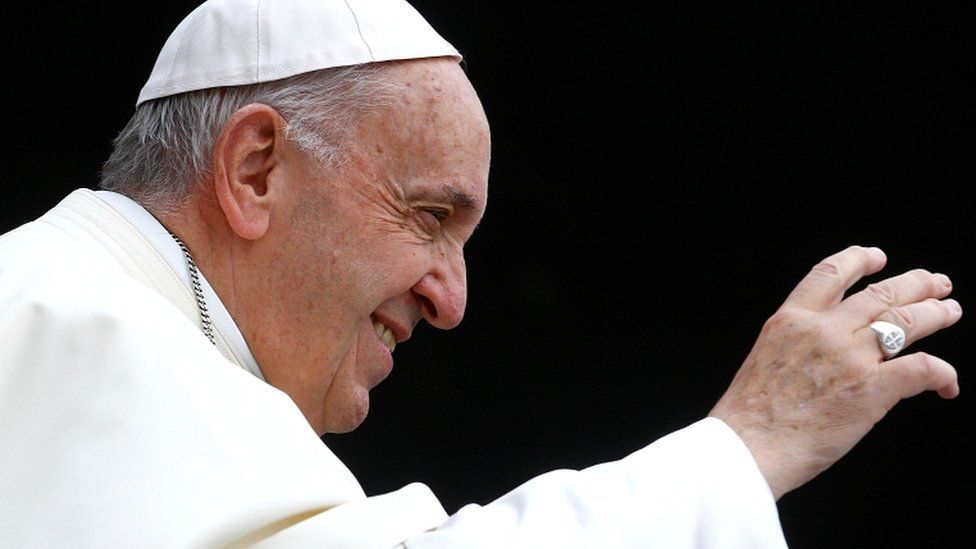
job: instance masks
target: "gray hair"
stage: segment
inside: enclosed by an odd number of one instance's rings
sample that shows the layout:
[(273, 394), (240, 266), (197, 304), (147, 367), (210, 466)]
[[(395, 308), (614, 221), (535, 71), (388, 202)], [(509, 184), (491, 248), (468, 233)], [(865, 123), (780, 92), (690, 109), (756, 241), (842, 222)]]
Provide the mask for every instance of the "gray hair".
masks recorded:
[(338, 166), (344, 160), (353, 128), (360, 117), (390, 103), (399, 87), (389, 78), (382, 78), (383, 64), (372, 63), (312, 72), (274, 81), (250, 85), (199, 90), (148, 101), (137, 107), (135, 113), (113, 142), (113, 152), (102, 167), (100, 188), (125, 194), (152, 211), (173, 211), (185, 202), (194, 187), (212, 175), (212, 147), (223, 126), (236, 111), (249, 104), (260, 103), (273, 107), (286, 121), (286, 136), (310, 157), (326, 165)]

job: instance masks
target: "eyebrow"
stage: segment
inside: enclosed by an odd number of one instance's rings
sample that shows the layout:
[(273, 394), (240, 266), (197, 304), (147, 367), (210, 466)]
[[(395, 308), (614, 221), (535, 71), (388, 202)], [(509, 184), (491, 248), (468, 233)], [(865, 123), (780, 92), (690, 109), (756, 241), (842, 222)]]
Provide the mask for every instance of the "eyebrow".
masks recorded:
[(437, 188), (420, 190), (416, 194), (417, 197), (422, 199), (447, 203), (461, 210), (477, 211), (481, 210), (479, 202), (475, 197), (461, 190), (456, 186), (452, 184), (444, 184)]

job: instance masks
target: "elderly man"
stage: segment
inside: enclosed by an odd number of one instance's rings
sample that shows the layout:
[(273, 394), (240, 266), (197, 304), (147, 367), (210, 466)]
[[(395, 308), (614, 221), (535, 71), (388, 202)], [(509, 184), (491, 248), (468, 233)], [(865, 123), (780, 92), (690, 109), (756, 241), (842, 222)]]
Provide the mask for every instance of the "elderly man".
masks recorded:
[(5, 546), (247, 545), (388, 547), (495, 546), (784, 546), (774, 501), (839, 460), (899, 399), (930, 389), (949, 399), (959, 393), (954, 369), (940, 359), (919, 353), (897, 356), (904, 346), (956, 322), (961, 314), (947, 277), (916, 269), (844, 298), (848, 288), (886, 263), (878, 249), (852, 247), (817, 264), (770, 320), (726, 393), (705, 419), (614, 463), (541, 475), (486, 506), (471, 505), (448, 518), (432, 492), (420, 483), (371, 498), (317, 436), (356, 429), (369, 409), (369, 390), (390, 374), (393, 352), (421, 320), (447, 330), (461, 322), (466, 296), (463, 248), (481, 218), (487, 199), (489, 130), (480, 102), (458, 65), (459, 54), (402, 0), (284, 0), (273, 2), (210, 0), (187, 17), (167, 42), (105, 169), (101, 192), (77, 190), (44, 216), (0, 238), (0, 415), (0, 487), (0, 538)]

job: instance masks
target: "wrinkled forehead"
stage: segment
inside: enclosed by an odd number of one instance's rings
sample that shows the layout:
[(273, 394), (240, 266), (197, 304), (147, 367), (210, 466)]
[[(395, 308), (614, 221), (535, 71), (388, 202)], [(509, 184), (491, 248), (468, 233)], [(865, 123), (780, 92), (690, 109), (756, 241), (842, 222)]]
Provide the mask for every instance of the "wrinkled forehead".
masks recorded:
[(399, 113), (399, 123), (412, 126), (418, 124), (428, 127), (436, 125), (441, 131), (454, 131), (467, 129), (487, 131), (487, 119), (477, 94), (458, 62), (451, 58), (431, 58), (391, 63), (390, 77), (398, 90), (393, 105)]
[(465, 180), (472, 191), (477, 187), (480, 195), (486, 194), (487, 173), (490, 154), (490, 132), (485, 114), (476, 93), (456, 60), (439, 58), (397, 63), (390, 71), (390, 77), (399, 90), (389, 107), (364, 122), (360, 130), (360, 149), (376, 160), (392, 160), (417, 173), (435, 171), (439, 177)]

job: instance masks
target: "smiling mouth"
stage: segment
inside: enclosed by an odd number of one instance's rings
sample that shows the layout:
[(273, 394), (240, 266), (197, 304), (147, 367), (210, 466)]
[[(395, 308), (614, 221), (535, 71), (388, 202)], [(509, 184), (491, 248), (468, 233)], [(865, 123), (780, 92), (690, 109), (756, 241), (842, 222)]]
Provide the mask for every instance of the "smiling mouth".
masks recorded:
[(373, 319), (373, 326), (379, 339), (387, 348), (392, 353), (396, 346), (396, 339), (391, 329), (380, 321)]

